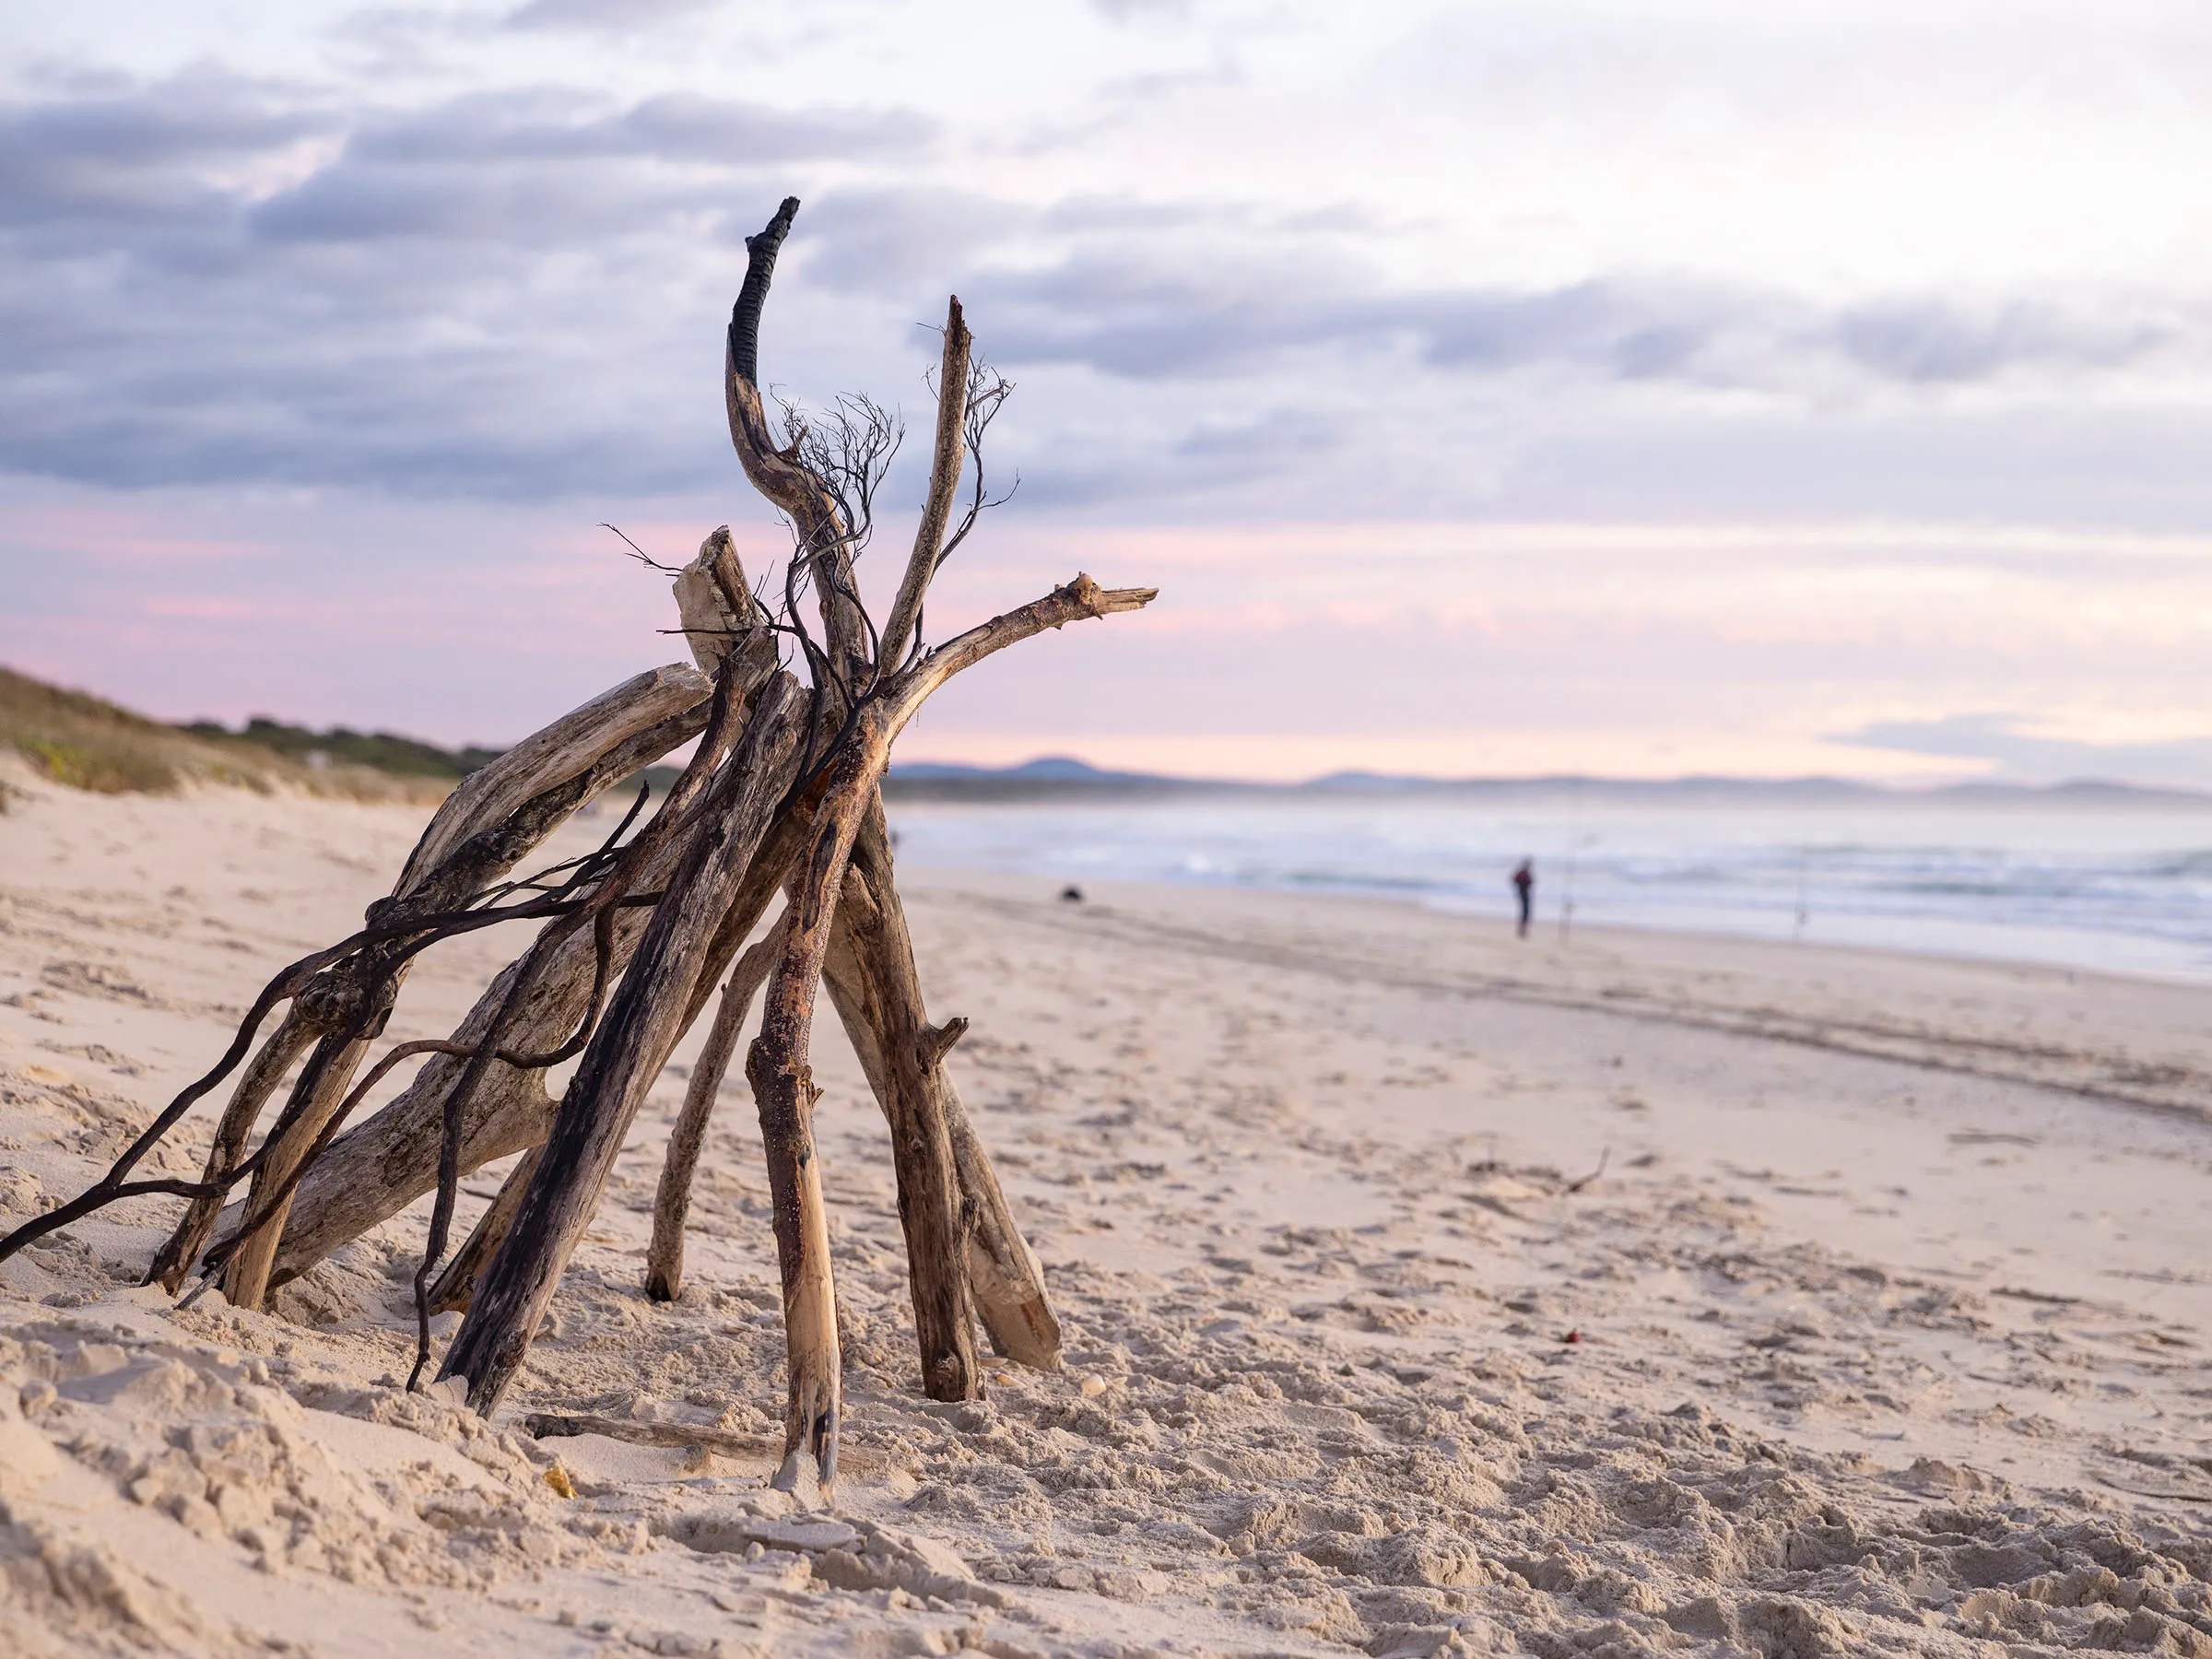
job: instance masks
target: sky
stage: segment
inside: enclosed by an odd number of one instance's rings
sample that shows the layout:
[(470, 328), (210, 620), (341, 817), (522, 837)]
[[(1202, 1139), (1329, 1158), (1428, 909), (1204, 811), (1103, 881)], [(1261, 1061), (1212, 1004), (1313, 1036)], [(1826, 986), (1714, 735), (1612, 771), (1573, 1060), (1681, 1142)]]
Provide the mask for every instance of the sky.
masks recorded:
[(511, 741), (636, 669), (680, 656), (665, 579), (628, 558), (607, 523), (672, 563), (724, 522), (757, 572), (788, 543), (735, 466), (720, 403), (721, 336), (752, 232), (787, 193), (803, 200), (762, 329), (762, 379), (810, 406), (855, 390), (902, 408), (911, 429), (864, 582), (885, 601), (919, 496), (944, 299), (959, 293), (982, 353), (1018, 386), (991, 436), (991, 477), (1019, 485), (946, 568), (929, 619), (940, 636), (1087, 571), (1107, 585), (1159, 585), (1153, 608), (1024, 644), (947, 687), (901, 741), (900, 758), (1007, 763), (1046, 754), (1194, 774), (1293, 779), (1347, 768), (1456, 776), (1545, 772), (2212, 780), (2212, 9), (2148, 0), (1559, 0), (1327, 5), (1302, 0), (818, 0), (804, 8), (678, 0), (488, 0), (461, 5), (75, 0), (0, 23), (0, 662), (171, 718), (276, 716), (487, 744)]

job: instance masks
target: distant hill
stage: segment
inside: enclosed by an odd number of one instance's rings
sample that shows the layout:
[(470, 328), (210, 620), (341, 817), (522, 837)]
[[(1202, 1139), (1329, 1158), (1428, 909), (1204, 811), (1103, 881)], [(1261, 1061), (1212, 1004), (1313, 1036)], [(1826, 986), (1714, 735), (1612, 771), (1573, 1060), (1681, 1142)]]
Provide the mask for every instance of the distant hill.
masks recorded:
[[(237, 735), (207, 723), (185, 728), (159, 722), (88, 693), (65, 689), (0, 666), (0, 748), (12, 749), (45, 778), (70, 787), (99, 793), (167, 793), (188, 782), (218, 782), (266, 792), (280, 786), (317, 794), (371, 800), (434, 801), (466, 771), (460, 754), (450, 756), (425, 744), (411, 747), (446, 760), (435, 771), (426, 755), (377, 747), (379, 744), (410, 745), (407, 739), (357, 738), (350, 752), (342, 752), (330, 739), (262, 721)], [(252, 735), (256, 724), (284, 737), (265, 742)], [(306, 747), (293, 743), (295, 732), (313, 739)]]
[(1082, 796), (1103, 793), (1129, 794), (1235, 789), (1238, 785), (1182, 780), (1141, 773), (1103, 771), (1073, 758), (1049, 756), (1002, 770), (934, 762), (892, 766), (885, 783), (886, 797), (896, 799), (1010, 799)]
[[(388, 732), (361, 734), (341, 726), (320, 732), (257, 715), (235, 732), (211, 721), (169, 725), (85, 692), (65, 689), (0, 666), (0, 748), (13, 748), (46, 777), (73, 787), (106, 793), (170, 791), (193, 779), (265, 790), (279, 784), (315, 794), (360, 799), (432, 799), (503, 751), (474, 746), (453, 749)], [(1852, 803), (1980, 806), (2022, 805), (2212, 809), (2212, 794), (2084, 779), (2049, 785), (1973, 782), (1924, 789), (1890, 787), (1825, 776), (1771, 780), (1700, 776), (1666, 780), (1619, 780), (1568, 774), (1515, 778), (1439, 779), (1347, 770), (1294, 784), (1260, 783), (1104, 770), (1070, 757), (1055, 755), (1001, 769), (935, 762), (892, 766), (884, 787), (888, 798), (975, 803), (1208, 795), (1287, 800), (1347, 797), (1527, 799), (1571, 794), (1587, 801), (1838, 805)], [(677, 771), (664, 764), (643, 773), (661, 795)]]
[(1571, 795), (1588, 801), (1821, 805), (1881, 804), (1943, 806), (2059, 805), (2212, 808), (2212, 793), (2138, 786), (2115, 782), (2079, 780), (2047, 785), (1977, 782), (1924, 788), (1890, 786), (1825, 776), (1771, 780), (1699, 776), (1659, 780), (1615, 779), (1570, 774), (1512, 778), (1440, 779), (1347, 770), (1295, 783), (1263, 783), (1105, 771), (1071, 758), (1053, 757), (1001, 769), (939, 763), (892, 767), (885, 786), (889, 798), (978, 801), (1206, 794), (1288, 799), (1352, 796), (1417, 798), (1464, 796), (1495, 801)]

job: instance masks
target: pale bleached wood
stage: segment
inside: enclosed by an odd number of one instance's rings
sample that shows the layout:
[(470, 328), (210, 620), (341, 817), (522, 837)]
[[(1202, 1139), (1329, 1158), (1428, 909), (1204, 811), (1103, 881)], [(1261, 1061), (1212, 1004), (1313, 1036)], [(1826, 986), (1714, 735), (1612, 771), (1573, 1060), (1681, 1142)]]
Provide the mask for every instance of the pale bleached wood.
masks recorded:
[(1102, 590), (1086, 574), (1074, 581), (1039, 600), (993, 618), (926, 653), (910, 668), (885, 678), (853, 712), (837, 750), (828, 759), (828, 781), (802, 861), (782, 949), (770, 981), (760, 1033), (748, 1051), (747, 1071), (759, 1112), (774, 1208), (787, 1336), (786, 1460), (777, 1480), (787, 1488), (796, 1483), (809, 1461), (825, 1490), (834, 1484), (842, 1409), (833, 1277), (809, 1119), (817, 1095), (807, 1057), (815, 997), (853, 840), (876, 794), (896, 737), (931, 693), (954, 674), (1018, 641), (1075, 620), (1141, 608), (1157, 590)]
[[(464, 783), (425, 833), (401, 878), (406, 900), (435, 909), (458, 905), (522, 857), (572, 812), (704, 728), (715, 681), (697, 668), (673, 665), (635, 677), (550, 725)], [(325, 1149), (335, 1181), (311, 1170), (299, 1194), (271, 1215), (267, 1240), (247, 1241), (229, 1276), (245, 1290), (288, 1278), (373, 1220), (364, 1218), (387, 1203), (394, 1214), (420, 1191), (395, 1199), (408, 1174), (385, 1162), (381, 1180), (363, 1187), (348, 1141), (359, 1130)], [(435, 1061), (367, 1128), (421, 1150), (425, 1132), (441, 1134), (422, 1110), (465, 1082), (470, 1086), (459, 1117), (523, 1130), (525, 1146), (539, 1140), (547, 1104), (534, 1074)], [(509, 1050), (543, 1051), (567, 1033), (545, 1029), (549, 1008), (579, 1018), (590, 998), (590, 942), (569, 939), (558, 964), (535, 961), (546, 937), (572, 930), (557, 921), (524, 959), (549, 977), (526, 988), (516, 1030), (500, 1034)], [(764, 631), (724, 640), (713, 661), (731, 661), (729, 697), (740, 708), (774, 667), (772, 641)], [(725, 531), (708, 537), (696, 564), (724, 589), (727, 610), (757, 624), (759, 614), (743, 610), (750, 593)], [(524, 965), (518, 961), (471, 1014), (478, 1044), (490, 1030)], [(272, 1147), (272, 1161), (296, 1162), (327, 1121), (300, 1117), (291, 1147)], [(642, 914), (615, 917), (614, 938), (633, 945), (645, 925)], [(461, 1151), (479, 1163), (518, 1148), (489, 1149), (479, 1133)], [(657, 815), (631, 849), (641, 857), (662, 824)], [(395, 976), (374, 987), (388, 1012)], [(288, 1219), (302, 1206), (312, 1223), (294, 1232)], [(664, 816), (684, 803), (664, 802)]]
[(1062, 1346), (1060, 1326), (1046, 1288), (1042, 1270), (1019, 1228), (950, 1076), (940, 1066), (936, 1069), (948, 1132), (962, 1191), (974, 1219), (966, 1235), (966, 1263), (975, 1304), (998, 1352), (1016, 1361), (1045, 1371), (1060, 1369)]
[[(241, 1077), (218, 1125), (205, 1165), (204, 1180), (212, 1185), (238, 1165), (260, 1112), (295, 1061), (315, 1041), (317, 1031), (294, 1006), (259, 1051)], [(176, 1295), (211, 1238), (224, 1204), (219, 1194), (190, 1199), (183, 1216), (154, 1257), (146, 1280)]]
[(448, 1263), (429, 1292), (429, 1305), (432, 1313), (465, 1309), (472, 1299), (477, 1279), (510, 1230), (524, 1194), (542, 1159), (542, 1147), (530, 1148), (516, 1163), (462, 1247)]
[(836, 762), (798, 874), (765, 995), (760, 1031), (747, 1051), (746, 1073), (755, 1095), (769, 1175), (787, 1345), (787, 1393), (783, 1462), (772, 1484), (783, 1490), (796, 1488), (808, 1464), (826, 1495), (834, 1488), (841, 1422), (842, 1388), (839, 1323), (819, 1167), (811, 1135), (811, 1115), (819, 1098), (808, 1060), (814, 1002), (856, 817), (850, 803), (853, 774), (865, 762), (848, 748)]
[(653, 1227), (648, 1252), (645, 1288), (652, 1300), (674, 1301), (681, 1291), (684, 1253), (683, 1236), (696, 1167), (718, 1094), (741, 1032), (744, 1018), (766, 981), (779, 947), (782, 923), (747, 949), (732, 972), (707, 1038), (694, 1064), (682, 1107), (671, 1135), (656, 1194)]
[(684, 635), (702, 672), (718, 674), (735, 652), (741, 648), (758, 658), (762, 675), (774, 660), (774, 638), (766, 628), (767, 618), (751, 591), (725, 524), (708, 535), (695, 559), (678, 573), (672, 586)]
[[(436, 1184), (441, 1127), (440, 1112), (466, 1062), (439, 1054), (427, 1062), (406, 1088), (378, 1112), (338, 1136), (308, 1169), (296, 1193), (270, 1279), (283, 1284), (353, 1238), (395, 1215)], [(555, 1105), (544, 1088), (542, 1072), (496, 1066), (467, 1102), (461, 1153), (465, 1172), (542, 1142)], [(574, 1030), (588, 1003), (594, 971), (593, 941), (586, 934), (566, 938), (531, 986), (500, 1041), (520, 1053), (551, 1050)], [(472, 1050), (483, 1044), (520, 975), (527, 953), (497, 975), (451, 1036), (453, 1042)], [(611, 968), (621, 972), (650, 919), (646, 910), (627, 910), (615, 916)], [(641, 874), (641, 881), (654, 885), (677, 859), (674, 848)], [(243, 1215), (242, 1204), (227, 1208), (216, 1236), (227, 1239)]]
[[(275, 1143), (253, 1179), (246, 1200), (250, 1212), (264, 1208), (264, 1201), (283, 1191), (351, 1088), (353, 1077), (371, 1046), (366, 1038), (347, 1038), (334, 1033), (324, 1036), (300, 1082), (293, 1122), (282, 1131), (271, 1130)], [(238, 1246), (224, 1267), (223, 1290), (233, 1308), (258, 1310), (262, 1305), (290, 1201), (280, 1199), (268, 1206), (269, 1218)]]
[(441, 807), (411, 855), (394, 889), (398, 893), (416, 884), (473, 834), (556, 785), (582, 772), (629, 738), (707, 700), (713, 689), (712, 678), (692, 665), (672, 664), (635, 676), (546, 726), (462, 782)]
[[(1039, 1370), (1058, 1370), (1061, 1352), (1060, 1328), (1040, 1268), (942, 1061), (968, 1025), (957, 1017), (940, 1027), (928, 1022), (878, 803), (868, 816), (853, 855), (854, 868), (866, 872), (867, 903), (882, 912), (885, 921), (866, 937), (850, 924), (859, 911), (841, 910), (824, 979), (872, 1088), (899, 1142), (894, 1097), (908, 1090), (912, 1102), (898, 1109), (913, 1124), (908, 1133), (930, 1147), (941, 1128), (959, 1201), (959, 1243), (949, 1259), (963, 1268), (967, 1297), (1001, 1355)], [(930, 1192), (927, 1156), (900, 1170), (902, 1222), (908, 1207), (907, 1182)], [(894, 1065), (892, 1056), (910, 1045), (918, 1061), (911, 1069)], [(924, 1253), (909, 1230), (909, 1268)], [(921, 1334), (924, 1288), (916, 1278), (917, 1334)], [(906, 1010), (897, 1020), (881, 1012), (888, 1007)]]
[(940, 562), (949, 514), (958, 490), (966, 441), (966, 419), (972, 341), (957, 296), (950, 298), (943, 337), (938, 388), (938, 413), (929, 486), (910, 559), (881, 635), (877, 661), (890, 671), (900, 667), (920, 620), (925, 594)]
[[(490, 823), (476, 823), (464, 815), (448, 820), (447, 852), (437, 862), (405, 877), (394, 896), (372, 910), (373, 919), (385, 923), (456, 909), (505, 872), (590, 799), (699, 731), (706, 718), (695, 700), (665, 713), (675, 686), (688, 695), (696, 672), (677, 668), (640, 676), (587, 706), (618, 737), (606, 745), (582, 725), (582, 710), (555, 724), (567, 728), (559, 742), (544, 750), (535, 774), (547, 784)], [(256, 1213), (259, 1195), (279, 1192), (326, 1127), (367, 1049), (349, 1033), (378, 1031), (394, 1006), (407, 966), (404, 940), (392, 940), (320, 975), (296, 1000), (290, 1015), (324, 1040), (296, 1088), (241, 1212)], [(271, 1206), (257, 1237), (239, 1243), (225, 1269), (225, 1292), (237, 1307), (259, 1308), (278, 1267), (282, 1237), (299, 1194)], [(196, 1254), (207, 1224), (190, 1212), (171, 1240), (171, 1252)], [(558, 776), (559, 765), (590, 753), (579, 772)], [(478, 798), (496, 806), (503, 795)], [(418, 853), (435, 838), (427, 831)]]
[(701, 802), (703, 831), (669, 877), (623, 980), (592, 1037), (556, 1116), (545, 1154), (508, 1236), (486, 1269), (439, 1376), (465, 1379), (468, 1402), (482, 1414), (492, 1411), (520, 1365), (572, 1250), (580, 1241), (640, 1103), (665, 1064), (718, 924), (735, 899), (794, 776), (806, 700), (792, 677), (779, 673), (764, 687), (750, 711), (743, 740)]
[[(412, 1085), (379, 1113), (335, 1139), (303, 1178), (270, 1282), (279, 1286), (361, 1233), (395, 1215), (435, 1185), (440, 1150), (440, 1107), (460, 1072), (459, 1061), (436, 1055)], [(466, 1104), (461, 1152), (464, 1172), (541, 1144), (549, 1131), (556, 1104), (543, 1088), (543, 1073), (493, 1067)], [(688, 1030), (782, 883), (802, 841), (804, 823), (788, 810), (780, 813), (709, 949), (707, 965), (685, 1009), (681, 1029)], [(568, 939), (524, 999), (507, 1044), (521, 1051), (550, 1048), (573, 1030), (587, 1003), (594, 960), (589, 938)], [(453, 1037), (456, 1044), (479, 1045), (521, 971), (519, 959), (494, 980)], [(625, 910), (614, 921), (612, 969), (622, 972), (650, 917), (643, 910)], [(639, 875), (641, 887), (656, 890), (675, 865), (672, 849)], [(243, 1207), (235, 1204), (224, 1213), (218, 1237), (234, 1230)]]
[[(689, 887), (704, 859), (710, 862), (727, 845), (726, 826), (720, 821), (733, 789), (742, 799), (750, 783), (746, 771), (763, 726), (749, 715), (791, 700), (781, 679), (763, 688), (757, 707), (733, 674), (716, 676), (710, 716), (700, 740), (656, 813), (618, 853), (588, 898), (558, 920), (523, 959), (508, 1000), (494, 1015), (488, 1041), (467, 1055), (458, 1079), (440, 1107), (440, 1158), (436, 1194), (420, 1263), (415, 1275), (418, 1352), (406, 1386), (415, 1391), (431, 1357), (429, 1284), (446, 1248), (458, 1195), (468, 1104), (488, 1076), (512, 1050), (500, 1040), (560, 944), (590, 930), (594, 952), (594, 980), (585, 1015), (571, 1036), (543, 1061), (506, 1061), (520, 1070), (584, 1054), (581, 1076), (589, 1076), (594, 1050), (604, 1047), (606, 1030), (600, 1018), (608, 983), (613, 923), (621, 909), (650, 902), (654, 913), (638, 947), (653, 959), (665, 951), (659, 929), (675, 909), (670, 892)], [(515, 1223), (526, 1255), (534, 1245), (532, 1195), (567, 1182), (571, 1163), (556, 1149), (542, 1159)], [(516, 1314), (513, 1275), (500, 1276), (500, 1263), (513, 1254), (511, 1238), (485, 1272), (499, 1305), (490, 1321)], [(627, 973), (614, 1003), (619, 1010), (641, 985), (648, 986), (646, 1022), (665, 1022), (651, 1006), (652, 971)], [(641, 887), (639, 877), (656, 859), (673, 851), (678, 859), (665, 885), (652, 892)], [(511, 1346), (513, 1362), (483, 1398), (486, 1412), (528, 1343), (528, 1325)], [(577, 1235), (571, 1233), (550, 1267), (547, 1298)], [(639, 1025), (634, 1001), (622, 1025)], [(562, 1126), (558, 1113), (549, 1146)]]
[(894, 888), (888, 831), (878, 796), (869, 799), (861, 815), (823, 974), (830, 994), (888, 1124), (924, 1390), (930, 1398), (946, 1401), (979, 1397), (983, 1381), (973, 1338), (974, 1311), (964, 1264), (966, 1245), (959, 1183), (940, 1093), (934, 1084), (934, 1051), (902, 908)]

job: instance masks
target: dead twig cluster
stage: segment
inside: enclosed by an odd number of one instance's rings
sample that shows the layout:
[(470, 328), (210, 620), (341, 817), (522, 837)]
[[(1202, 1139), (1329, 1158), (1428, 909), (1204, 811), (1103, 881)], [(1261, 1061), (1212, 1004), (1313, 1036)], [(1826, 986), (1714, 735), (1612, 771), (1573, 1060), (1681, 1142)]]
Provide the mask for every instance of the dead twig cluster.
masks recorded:
[[(983, 483), (983, 439), (1011, 386), (978, 360), (957, 298), (947, 307), (928, 491), (895, 600), (879, 630), (853, 581), (901, 429), (896, 413), (854, 395), (811, 418), (791, 404), (772, 438), (757, 371), (759, 320), (798, 202), (789, 198), (747, 245), (747, 269), (728, 328), (724, 378), (731, 434), (746, 476), (788, 523), (794, 544), (777, 589), (752, 586), (724, 527), (674, 581), (680, 626), (696, 661), (641, 674), (551, 724), (467, 780), (439, 809), (392, 890), (355, 935), (278, 972), (242, 1019), (230, 1045), (86, 1192), (0, 1239), (0, 1259), (118, 1199), (161, 1194), (187, 1202), (147, 1276), (176, 1294), (193, 1278), (243, 1308), (429, 1192), (436, 1194), (416, 1289), (418, 1385), (432, 1359), (431, 1313), (465, 1310), (436, 1378), (486, 1415), (500, 1403), (594, 1214), (635, 1115), (676, 1045), (723, 988), (666, 1158), (647, 1265), (647, 1294), (664, 1301), (680, 1293), (690, 1181), (712, 1110), (757, 995), (764, 1008), (744, 1061), (766, 1147), (787, 1335), (788, 1394), (781, 1484), (835, 1481), (841, 1408), (837, 1300), (811, 1117), (818, 1098), (808, 1060), (818, 989), (824, 985), (889, 1124), (924, 1389), (938, 1400), (982, 1394), (975, 1324), (1012, 1360), (1056, 1367), (1060, 1333), (1041, 1273), (943, 1063), (968, 1022), (927, 1018), (878, 790), (896, 737), (925, 700), (954, 675), (1040, 631), (1146, 606), (1154, 589), (1101, 590), (1088, 575), (932, 647), (922, 634), (929, 582), (994, 500)], [(399, 1042), (371, 1061), (414, 958), (441, 940), (511, 920), (543, 924), (447, 1041)], [(511, 870), (586, 802), (695, 737), (693, 757), (652, 812), (643, 788), (616, 832), (591, 853), (515, 878)], [(235, 1077), (201, 1179), (134, 1178), (134, 1171), (198, 1101)], [(524, 1153), (462, 1248), (447, 1259), (459, 1182), (470, 1171)], [(347, 1120), (391, 1071), (423, 1061), (408, 1087), (358, 1125)], [(557, 1102), (543, 1087), (546, 1069), (574, 1058), (578, 1069)], [(281, 1088), (284, 1100), (252, 1152), (246, 1146)], [(782, 917), (747, 949), (780, 893)]]

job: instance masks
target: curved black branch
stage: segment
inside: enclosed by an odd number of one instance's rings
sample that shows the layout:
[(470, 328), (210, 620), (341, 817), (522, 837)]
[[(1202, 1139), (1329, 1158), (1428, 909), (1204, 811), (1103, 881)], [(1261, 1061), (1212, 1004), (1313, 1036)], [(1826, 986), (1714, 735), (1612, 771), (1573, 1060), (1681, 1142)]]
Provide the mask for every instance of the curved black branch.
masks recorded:
[[(129, 1182), (130, 1170), (207, 1093), (242, 1061), (263, 1022), (277, 1004), (298, 994), (319, 973), (367, 946), (396, 939), (406, 939), (402, 960), (442, 940), (508, 921), (574, 917), (594, 900), (548, 898), (504, 908), (441, 913), (363, 929), (336, 945), (295, 962), (274, 978), (244, 1018), (229, 1049), (210, 1071), (185, 1088), (94, 1184), (69, 1201), (0, 1237), (0, 1262), (38, 1240), (121, 1199), (151, 1193), (189, 1197), (210, 1195), (210, 1183), (176, 1181)], [(283, 1120), (256, 1153), (240, 1163), (211, 1191), (218, 1193), (255, 1172), (284, 1125)], [(662, 894), (625, 894), (608, 901), (625, 909), (656, 905)]]
[(777, 254), (801, 203), (796, 196), (786, 197), (762, 231), (744, 239), (748, 256), (747, 274), (733, 310), (728, 331), (728, 354), (733, 369), (749, 382), (758, 384), (758, 333), (760, 317), (772, 279)]

